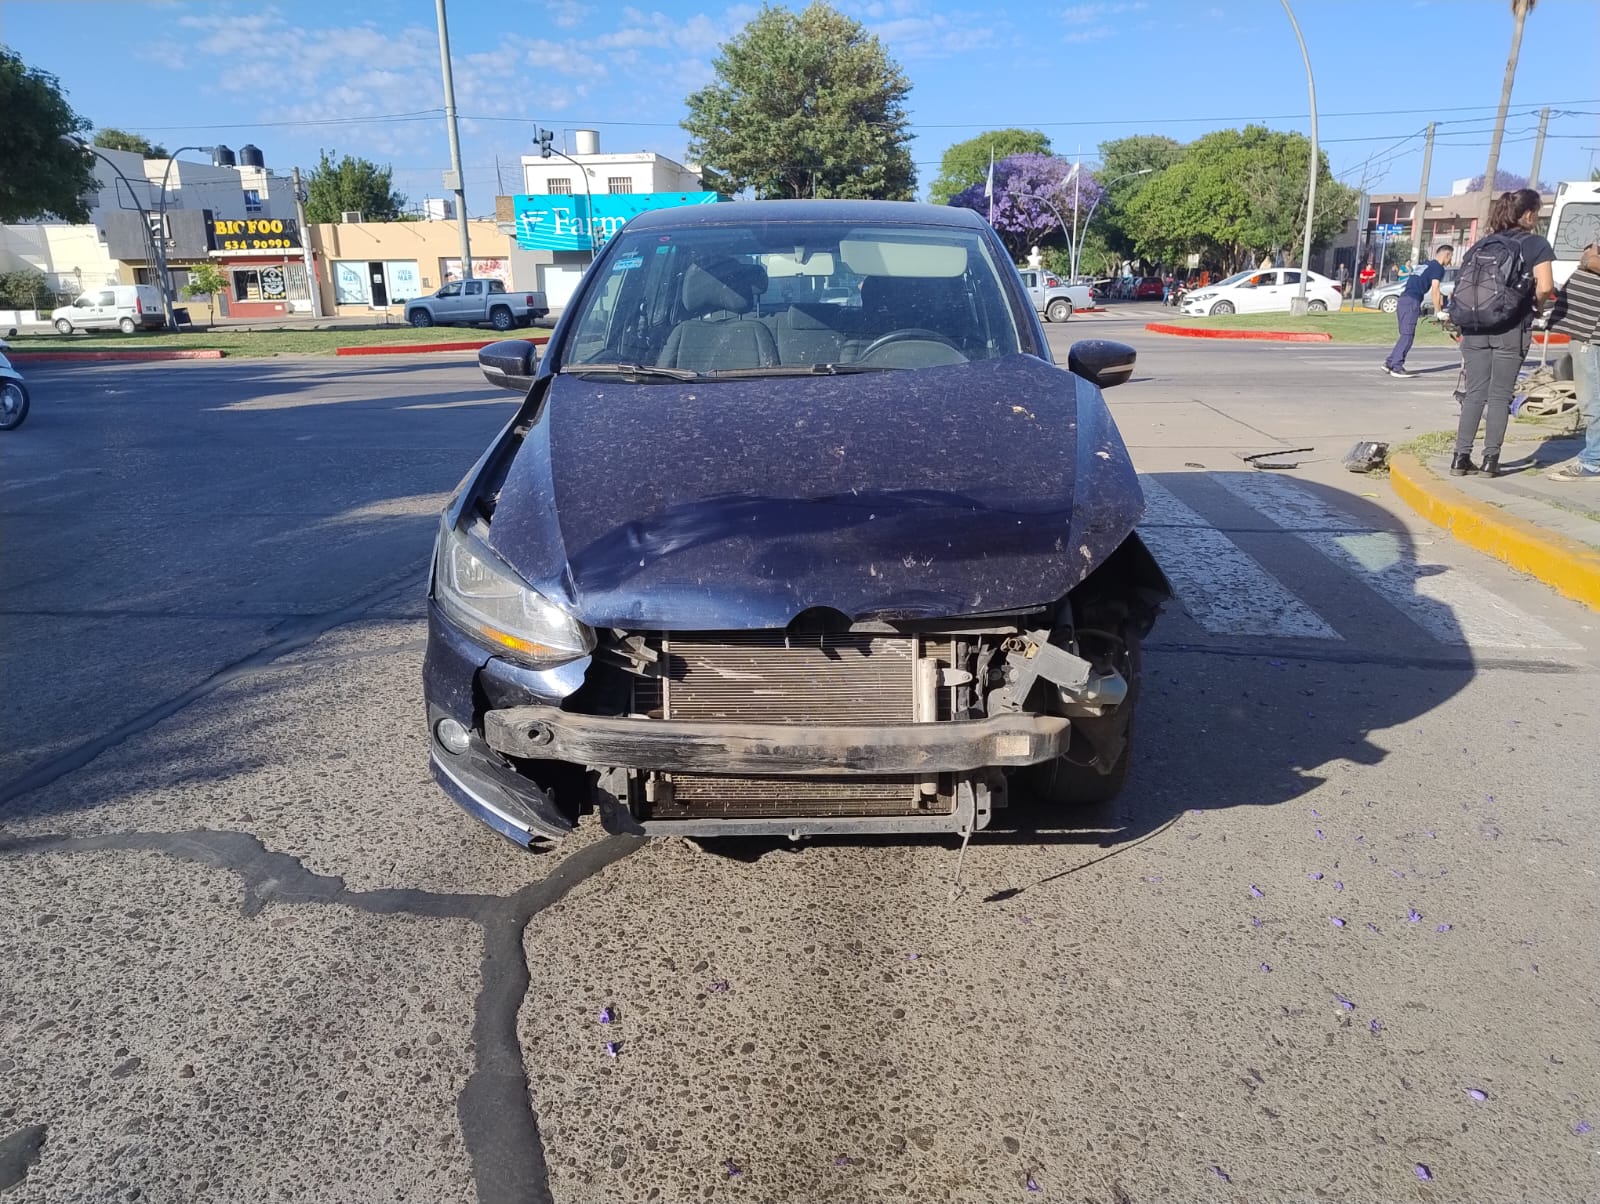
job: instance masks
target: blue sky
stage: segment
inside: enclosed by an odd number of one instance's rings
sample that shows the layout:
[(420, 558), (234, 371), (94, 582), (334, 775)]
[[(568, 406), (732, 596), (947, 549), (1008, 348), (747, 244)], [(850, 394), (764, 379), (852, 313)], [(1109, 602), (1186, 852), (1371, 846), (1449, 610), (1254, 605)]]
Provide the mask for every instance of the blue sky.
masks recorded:
[[(74, 107), (97, 125), (136, 129), (167, 145), (255, 142), (274, 168), (311, 167), (323, 146), (393, 164), (398, 187), (413, 198), (443, 194), (439, 175), (449, 164), (442, 98), (433, 0), (232, 0), (0, 0), (0, 40), (60, 78)], [(920, 188), (926, 189), (948, 144), (1001, 125), (1043, 128), (1063, 154), (1129, 133), (1161, 133), (1186, 141), (1211, 129), (1254, 121), (1285, 129), (1308, 129), (1306, 80), (1293, 34), (1278, 0), (1112, 0), (1100, 3), (964, 3), (959, 0), (838, 0), (837, 5), (877, 34), (914, 83), (909, 102)], [(683, 98), (710, 80), (716, 47), (756, 14), (757, 5), (671, 0), (629, 5), (581, 0), (450, 0), (450, 29), (471, 213), (491, 211), (498, 157), (510, 192), (535, 122), (556, 130), (597, 127), (603, 151), (650, 150), (684, 158)], [(1294, 0), (1316, 74), (1322, 138), (1336, 175), (1380, 189), (1409, 192), (1419, 184), (1423, 127), (1439, 121), (1431, 191), (1447, 192), (1452, 179), (1482, 172), (1511, 29), (1508, 0)], [(1528, 21), (1501, 166), (1527, 172), (1539, 105), (1554, 107), (1541, 177), (1583, 179), (1600, 159), (1600, 4), (1593, 0), (1541, 0)]]

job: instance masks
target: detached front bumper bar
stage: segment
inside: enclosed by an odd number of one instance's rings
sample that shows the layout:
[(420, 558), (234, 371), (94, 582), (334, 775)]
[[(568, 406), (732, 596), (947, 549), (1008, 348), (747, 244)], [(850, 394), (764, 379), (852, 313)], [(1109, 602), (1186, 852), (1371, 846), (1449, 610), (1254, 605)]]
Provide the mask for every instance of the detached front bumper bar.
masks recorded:
[(922, 775), (945, 772), (971, 772), (986, 767), (1018, 767), (1046, 761), (1065, 754), (1070, 738), (1070, 720), (1058, 716), (1011, 714), (986, 719), (908, 724), (786, 724), (656, 720), (576, 714), (548, 706), (530, 705), (487, 711), (484, 716), (484, 739), (491, 748), (513, 757), (558, 760), (585, 765), (685, 773), (761, 776)]

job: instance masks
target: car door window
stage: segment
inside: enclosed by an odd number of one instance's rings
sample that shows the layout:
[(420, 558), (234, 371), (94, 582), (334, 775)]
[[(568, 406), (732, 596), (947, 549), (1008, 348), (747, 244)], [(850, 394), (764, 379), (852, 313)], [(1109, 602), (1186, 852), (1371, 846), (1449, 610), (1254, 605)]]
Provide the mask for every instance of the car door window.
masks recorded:
[(1286, 285), (1298, 285), (1301, 280), (1301, 273), (1298, 271), (1286, 271), (1282, 273), (1282, 283)]
[(481, 281), (466, 281), (463, 286), (463, 296), (477, 296), (481, 295), (483, 287)]
[(461, 292), (461, 286), (457, 283), (452, 283), (444, 286), (439, 289), (436, 295), (440, 298), (451, 298), (459, 296)]
[(73, 308), (82, 310), (86, 310), (95, 308), (95, 302), (94, 297), (88, 294), (84, 294), (75, 299), (73, 303)]
[(99, 292), (97, 300), (97, 306), (106, 309), (114, 309), (116, 304), (116, 299), (114, 291), (108, 290)]

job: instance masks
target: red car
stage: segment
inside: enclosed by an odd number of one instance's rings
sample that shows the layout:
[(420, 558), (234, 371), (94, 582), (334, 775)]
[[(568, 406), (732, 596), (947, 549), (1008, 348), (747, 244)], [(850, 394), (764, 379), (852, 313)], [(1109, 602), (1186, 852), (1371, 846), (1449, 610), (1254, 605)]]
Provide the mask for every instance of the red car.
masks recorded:
[(1133, 300), (1150, 300), (1161, 301), (1164, 296), (1164, 285), (1161, 279), (1148, 277), (1139, 279), (1134, 287)]

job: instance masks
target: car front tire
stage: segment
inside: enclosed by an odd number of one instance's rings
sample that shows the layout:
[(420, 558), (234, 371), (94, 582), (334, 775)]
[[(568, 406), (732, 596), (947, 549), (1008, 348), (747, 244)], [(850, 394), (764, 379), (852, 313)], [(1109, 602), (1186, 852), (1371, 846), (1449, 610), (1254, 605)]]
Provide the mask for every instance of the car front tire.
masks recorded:
[(1222, 300), (1214, 303), (1208, 311), (1211, 316), (1231, 315), (1236, 313), (1236, 306), (1230, 301)]
[(425, 309), (412, 310), (408, 317), (409, 324), (416, 329), (428, 328), (434, 325), (432, 315)]
[(1398, 296), (1394, 295), (1390, 295), (1383, 298), (1379, 305), (1380, 311), (1386, 314), (1394, 314), (1398, 308)]
[(74, 329), (73, 325), (68, 319), (60, 318), (54, 321), (53, 325), (57, 332), (63, 335), (69, 335), (73, 333)]

